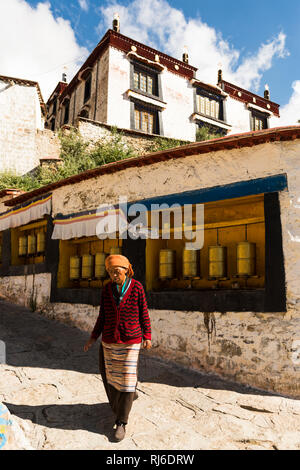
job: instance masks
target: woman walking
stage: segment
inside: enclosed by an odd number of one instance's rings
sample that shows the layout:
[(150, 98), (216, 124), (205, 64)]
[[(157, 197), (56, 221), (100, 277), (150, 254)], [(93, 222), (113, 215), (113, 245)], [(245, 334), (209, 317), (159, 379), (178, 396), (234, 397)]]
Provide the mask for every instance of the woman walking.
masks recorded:
[(137, 396), (136, 392), (138, 359), (142, 342), (145, 349), (151, 349), (151, 326), (143, 284), (133, 278), (134, 271), (127, 257), (117, 254), (108, 256), (105, 261), (105, 266), (111, 280), (102, 289), (99, 315), (89, 340), (84, 347), (86, 352), (102, 333), (102, 339), (99, 352), (99, 361), (100, 371), (108, 399), (111, 407), (116, 416), (115, 429), (115, 439), (121, 441), (125, 436), (126, 426), (133, 401)]

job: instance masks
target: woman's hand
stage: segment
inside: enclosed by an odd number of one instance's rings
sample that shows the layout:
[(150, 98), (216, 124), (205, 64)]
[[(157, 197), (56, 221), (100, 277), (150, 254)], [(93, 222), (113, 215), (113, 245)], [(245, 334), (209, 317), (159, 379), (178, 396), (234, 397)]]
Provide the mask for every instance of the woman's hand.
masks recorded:
[(90, 338), (84, 346), (84, 352), (87, 352), (92, 345), (96, 342), (96, 339), (92, 338)]
[(152, 347), (151, 340), (144, 340), (143, 344), (143, 348), (148, 349), (150, 349)]

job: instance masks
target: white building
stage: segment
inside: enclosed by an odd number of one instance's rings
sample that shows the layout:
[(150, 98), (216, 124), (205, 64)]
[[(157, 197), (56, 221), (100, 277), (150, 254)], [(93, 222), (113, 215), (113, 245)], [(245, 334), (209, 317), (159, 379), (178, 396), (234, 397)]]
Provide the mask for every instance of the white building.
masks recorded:
[(261, 97), (227, 82), (222, 79), (222, 71), (218, 71), (218, 83), (214, 85), (208, 84), (198, 79), (196, 75), (197, 69), (188, 63), (188, 54), (184, 53), (181, 61), (120, 34), (118, 25), (115, 30), (108, 30), (102, 39), (69, 84), (60, 82), (48, 101), (47, 128), (57, 129), (65, 125), (76, 126), (78, 116), (120, 128), (148, 134), (152, 134), (190, 141), (196, 141), (196, 132), (199, 127), (208, 126), (212, 132), (222, 135), (259, 130), (276, 126), (279, 118), (279, 105), (270, 101), (268, 91)]
[(33, 81), (9, 77), (0, 75), (0, 172), (7, 171), (14, 171), (19, 174), (24, 174), (39, 164), (39, 160), (36, 150), (36, 140), (37, 132), (42, 130), (44, 126), (45, 112), (45, 106), (38, 83)]

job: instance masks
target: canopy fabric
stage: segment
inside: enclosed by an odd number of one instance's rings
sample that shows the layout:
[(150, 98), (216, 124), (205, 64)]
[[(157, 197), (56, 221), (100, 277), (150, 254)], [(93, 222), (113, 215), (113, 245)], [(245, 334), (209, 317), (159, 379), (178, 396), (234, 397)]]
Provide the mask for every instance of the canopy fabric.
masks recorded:
[(36, 200), (17, 206), (10, 210), (0, 214), (0, 232), (8, 229), (17, 227), (28, 224), (32, 221), (37, 220), (41, 218), (46, 214), (50, 214), (52, 207), (52, 194), (43, 196)]
[(126, 230), (127, 230), (128, 224), (126, 216), (122, 209), (109, 206), (109, 208), (98, 210), (88, 211), (67, 215), (57, 214), (54, 220), (54, 229), (52, 235), (52, 239), (59, 239), (64, 240), (83, 237), (96, 236), (106, 238), (106, 235), (119, 231), (121, 233)]

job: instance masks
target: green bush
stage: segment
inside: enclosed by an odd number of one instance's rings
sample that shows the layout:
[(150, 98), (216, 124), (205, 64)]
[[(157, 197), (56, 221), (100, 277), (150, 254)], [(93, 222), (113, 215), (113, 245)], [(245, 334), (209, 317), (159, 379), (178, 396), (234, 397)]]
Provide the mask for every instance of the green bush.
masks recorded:
[(219, 138), (223, 136), (216, 133), (213, 133), (208, 127), (204, 126), (199, 128), (198, 128), (196, 132), (196, 141), (204, 141)]
[(156, 152), (166, 150), (170, 148), (173, 148), (188, 144), (191, 142), (174, 139), (165, 139), (161, 137), (158, 137), (148, 146), (147, 151), (152, 152)]

